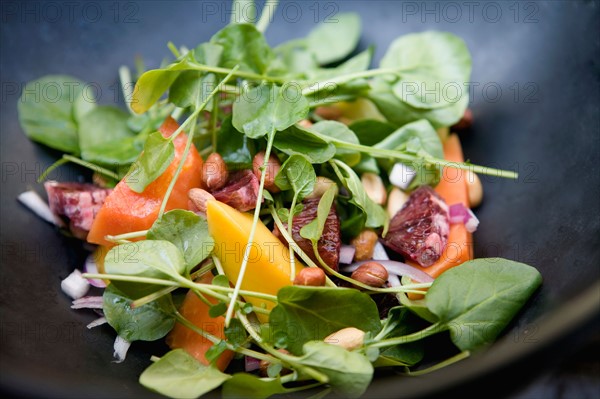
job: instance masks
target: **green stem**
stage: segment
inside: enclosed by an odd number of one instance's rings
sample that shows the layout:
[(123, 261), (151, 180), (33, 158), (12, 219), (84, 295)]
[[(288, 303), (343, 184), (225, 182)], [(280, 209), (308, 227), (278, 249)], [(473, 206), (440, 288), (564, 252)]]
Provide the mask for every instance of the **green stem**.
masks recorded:
[(122, 92), (124, 97), (124, 101), (127, 107), (127, 108), (131, 115), (135, 115), (134, 111), (131, 108), (131, 100), (133, 97), (133, 88), (132, 84), (133, 82), (129, 68), (126, 66), (121, 66), (119, 69), (119, 77), (121, 85)]
[(63, 158), (73, 163), (75, 163), (85, 167), (103, 175), (113, 178), (115, 180), (120, 180), (119, 176), (116, 173), (89, 162), (83, 160), (73, 156), (65, 154)]
[(263, 11), (259, 20), (256, 25), (256, 28), (259, 32), (264, 33), (273, 17), (276, 8), (278, 4), (278, 0), (267, 0), (264, 5)]
[(371, 77), (384, 74), (391, 74), (398, 75), (398, 70), (387, 68), (380, 68), (357, 72), (343, 75), (330, 79), (313, 83), (301, 91), (304, 96), (309, 96), (325, 89), (330, 90), (335, 89), (337, 85), (345, 83), (355, 79)]
[(143, 231), (138, 231), (116, 235), (108, 235), (104, 237), (108, 241), (117, 242), (121, 240), (128, 240), (132, 238), (139, 238), (147, 236), (148, 230), (141, 230)]
[(258, 81), (266, 81), (274, 83), (282, 84), (286, 82), (286, 80), (282, 78), (271, 77), (250, 72), (240, 71), (236, 72), (229, 68), (215, 67), (197, 63), (189, 61), (188, 65), (190, 69), (221, 74), (225, 74), (229, 73), (233, 76)]
[(162, 217), (165, 211), (167, 204), (169, 198), (183, 167), (192, 144), (196, 125), (195, 120), (200, 111), (204, 109), (208, 103), (219, 90), (222, 85), (226, 82), (239, 67), (237, 64), (230, 72), (217, 86), (204, 101), (176, 131), (171, 135), (170, 140), (173, 141), (177, 134), (182, 131), (184, 127), (189, 121), (193, 121), (187, 140), (183, 154), (173, 178), (171, 180), (164, 197), (159, 211), (158, 218)]
[(37, 182), (38, 183), (40, 183), (45, 180), (52, 171), (65, 164), (69, 162), (68, 160), (63, 157), (55, 162), (51, 165), (38, 177)]
[(241, 285), (243, 281), (250, 255), (260, 214), (263, 197), (263, 193), (265, 182), (267, 167), (276, 131), (274, 126), (273, 129), (269, 134), (263, 163), (261, 170), (261, 175), (257, 198), (253, 217), (253, 221), (250, 232), (248, 237), (248, 241), (245, 247), (243, 258), (239, 273), (231, 300), (226, 313), (225, 325), (229, 326), (230, 321), (233, 316), (234, 306), (240, 291)]
[(447, 327), (440, 323), (435, 323), (430, 326), (422, 330), (406, 335), (378, 341), (368, 345), (370, 347), (376, 348), (399, 345), (420, 340), (440, 332), (447, 330)]
[[(294, 211), (296, 205), (297, 197), (297, 193), (295, 193), (293, 197), (292, 201), (288, 215), (287, 231), (290, 236), (292, 236), (292, 230)], [(296, 274), (295, 258), (294, 255), (295, 251), (291, 250), (290, 253), (290, 281), (294, 281)]]
[(210, 116), (211, 116), (210, 122), (211, 126), (210, 125), (212, 137), (212, 151), (216, 153), (217, 151), (217, 125), (219, 109), (219, 102), (217, 101), (217, 97), (215, 97), (213, 101), (213, 108)]
[(412, 376), (421, 376), (445, 367), (467, 358), (471, 355), (469, 351), (464, 351), (460, 353), (439, 363), (435, 364), (435, 365), (425, 369), (415, 371), (411, 371), (407, 367), (405, 374)]

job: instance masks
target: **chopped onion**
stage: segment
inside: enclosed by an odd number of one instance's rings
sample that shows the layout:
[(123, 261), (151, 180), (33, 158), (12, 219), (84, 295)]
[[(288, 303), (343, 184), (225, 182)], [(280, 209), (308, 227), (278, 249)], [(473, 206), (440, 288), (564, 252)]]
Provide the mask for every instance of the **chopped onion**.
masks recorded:
[[(84, 272), (88, 273), (97, 274), (98, 270), (97, 265), (94, 258), (94, 254), (90, 254), (86, 259), (85, 263), (84, 264)], [(106, 287), (106, 283), (101, 279), (88, 279), (89, 283), (94, 286), (100, 288), (104, 288)]]
[(391, 172), (389, 176), (389, 181), (395, 186), (403, 190), (407, 189), (414, 178), (416, 174), (416, 172), (413, 168), (402, 163), (396, 163), (393, 167)]
[(117, 336), (113, 345), (114, 351), (113, 355), (115, 359), (117, 359), (112, 362), (119, 363), (124, 361), (131, 343), (125, 339), (119, 336)]
[(77, 299), (73, 300), (71, 308), (74, 309), (102, 309), (103, 303), (103, 296), (87, 296)]
[(346, 264), (351, 264), (353, 260), (356, 250), (354, 246), (350, 245), (342, 245), (340, 251), (339, 259), (339, 263)]
[(260, 367), (260, 360), (250, 356), (245, 356), (245, 371), (247, 372), (251, 372), (259, 369)]
[(401, 285), (401, 284), (400, 280), (398, 276), (394, 274), (388, 274), (388, 278), (387, 280), (391, 287), (397, 287)]
[(378, 241), (375, 245), (372, 258), (374, 260), (388, 260), (390, 259), (382, 243)]
[(88, 324), (86, 327), (89, 329), (102, 325), (106, 323), (107, 323), (107, 319), (105, 317), (101, 317), (97, 319)]
[[(414, 267), (404, 263), (396, 261), (386, 260), (376, 260), (375, 262), (379, 263), (386, 268), (389, 274), (394, 274), (398, 276), (407, 276), (414, 280), (418, 282), (425, 283), (432, 282), (433, 278), (426, 273)], [(341, 269), (341, 271), (346, 272), (352, 272), (365, 263), (373, 261), (371, 259), (366, 261), (360, 261)]]
[(47, 203), (34, 191), (30, 190), (22, 193), (17, 197), (18, 200), (32, 211), (38, 216), (46, 221), (55, 225), (59, 227), (64, 227), (64, 223), (51, 211)]
[(449, 210), (449, 220), (451, 224), (463, 223), (468, 232), (472, 233), (476, 231), (479, 224), (479, 221), (472, 211), (472, 210), (461, 203), (450, 205)]
[(81, 273), (79, 270), (75, 269), (70, 275), (61, 282), (61, 288), (63, 292), (69, 296), (74, 299), (78, 299), (84, 296), (88, 292), (90, 285), (87, 279), (83, 278)]

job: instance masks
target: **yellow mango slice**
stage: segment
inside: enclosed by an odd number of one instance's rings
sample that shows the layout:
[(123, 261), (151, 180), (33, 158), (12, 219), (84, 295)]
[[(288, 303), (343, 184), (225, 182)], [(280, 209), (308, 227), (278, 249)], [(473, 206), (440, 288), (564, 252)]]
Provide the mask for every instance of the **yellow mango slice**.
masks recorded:
[[(292, 284), (289, 249), (275, 236), (271, 232), (263, 223), (259, 221), (255, 234), (241, 289), (275, 295), (281, 288)], [(210, 199), (207, 203), (207, 211), (208, 229), (215, 242), (214, 253), (221, 263), (225, 273), (231, 283), (235, 285), (239, 275), (245, 249), (252, 225), (252, 216), (241, 212), (221, 202)], [(275, 304), (270, 301), (244, 295), (244, 300), (256, 306), (270, 310)], [(268, 322), (268, 317), (264, 314), (256, 313), (261, 322)], [(296, 260), (296, 274), (305, 266)]]

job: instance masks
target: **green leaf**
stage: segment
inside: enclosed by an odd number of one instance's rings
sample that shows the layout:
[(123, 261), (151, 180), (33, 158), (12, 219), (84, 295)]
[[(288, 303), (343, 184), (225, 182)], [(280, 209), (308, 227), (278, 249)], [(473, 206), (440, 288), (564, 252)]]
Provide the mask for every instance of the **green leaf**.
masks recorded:
[(147, 239), (152, 240), (164, 240), (173, 243), (182, 253), (184, 257), (186, 265), (186, 270), (188, 273), (197, 265), (210, 255), (214, 247), (214, 241), (208, 231), (208, 225), (206, 219), (199, 216), (192, 212), (186, 210), (176, 209), (165, 213), (162, 217), (156, 220), (148, 232)]
[(398, 128), (392, 124), (374, 119), (362, 119), (352, 123), (349, 127), (355, 134), (359, 140), (360, 144), (371, 146), (383, 140)]
[[(205, 354), (205, 358), (212, 364), (213, 363), (218, 359), (221, 354), (225, 352), (227, 348), (227, 344), (223, 339), (216, 344), (213, 345), (207, 350)], [(220, 315), (223, 313), (219, 314)]]
[(372, 146), (376, 148), (405, 151), (409, 151), (418, 154), (426, 153), (426, 154), (436, 158), (443, 159), (444, 156), (442, 144), (438, 134), (431, 124), (426, 120), (420, 120), (404, 125), (388, 135), (385, 139)]
[[(466, 87), (471, 71), (471, 58), (468, 50), (463, 40), (451, 33), (443, 32), (428, 31), (420, 33), (405, 35), (400, 37), (393, 41), (380, 63), (381, 68), (400, 69), (400, 79), (393, 84), (393, 91), (396, 96), (411, 107), (426, 109), (442, 108), (457, 101), (461, 95), (467, 96)], [(449, 89), (453, 90), (450, 95)]]
[(502, 258), (482, 258), (466, 262), (459, 266), (449, 270), (438, 277), (426, 294), (426, 303), (429, 310), (439, 318), (439, 323), (449, 328), (452, 341), (462, 351), (480, 349), (494, 341), (541, 283), (541, 275), (534, 267)]
[[(422, 341), (418, 341), (385, 348), (380, 353), (374, 367), (399, 366), (410, 366), (414, 365), (422, 360), (424, 353)], [(382, 330), (387, 331), (384, 337), (397, 337), (409, 334), (418, 331), (420, 326), (411, 318), (414, 318), (405, 307), (398, 306), (389, 310), (389, 311)]]
[(366, 294), (354, 289), (339, 288), (288, 286), (280, 289), (278, 293), (278, 305), (271, 311), (269, 321), (273, 337), (286, 340), (288, 351), (300, 355), (303, 344), (312, 340), (321, 340), (334, 332), (346, 327), (355, 327), (366, 332), (377, 333), (381, 327), (379, 320), (379, 314), (375, 302)]
[(304, 238), (309, 239), (315, 247), (321, 238), (322, 238), (325, 225), (334, 200), (338, 190), (337, 186), (332, 184), (325, 192), (321, 198), (320, 198), (317, 210), (317, 217), (300, 229), (300, 235)]
[(85, 113), (93, 105), (93, 101), (82, 95), (82, 90), (86, 87), (85, 83), (73, 77), (65, 75), (48, 75), (39, 79), (29, 82), (24, 88), (17, 106), (21, 126), (26, 135), (31, 139), (52, 148), (72, 154), (79, 155), (78, 129), (77, 118)]
[(307, 37), (308, 48), (315, 56), (319, 64), (326, 64), (340, 60), (350, 54), (356, 47), (360, 38), (361, 30), (361, 23), (359, 15), (355, 13), (341, 13), (336, 15), (334, 19), (325, 21), (311, 31)]
[(258, 138), (275, 131), (281, 131), (291, 126), (307, 116), (309, 108), (307, 100), (302, 95), (298, 86), (292, 85), (281, 87), (271, 84), (262, 84), (262, 85), (245, 90), (233, 106), (233, 126), (239, 131), (251, 138)]
[(125, 179), (127, 185), (134, 191), (140, 193), (167, 169), (174, 157), (175, 153), (174, 145), (170, 139), (165, 137), (159, 132), (155, 132), (149, 135), (145, 143), (143, 153), (139, 156), (130, 169)]
[[(310, 130), (315, 131), (323, 135), (342, 141), (354, 144), (359, 144), (359, 140), (354, 132), (342, 123), (335, 121), (321, 121), (311, 126)], [(336, 158), (340, 159), (348, 165), (353, 166), (357, 165), (361, 159), (361, 154), (359, 151), (340, 148), (336, 148)]]
[(117, 289), (114, 284), (110, 284), (105, 289), (103, 295), (103, 311), (108, 323), (112, 326), (119, 336), (131, 342), (138, 340), (149, 341), (153, 341), (163, 338), (173, 327), (175, 323), (175, 319), (169, 297), (163, 296), (149, 303), (139, 307), (132, 308), (132, 304), (133, 300)]
[(336, 147), (331, 143), (318, 136), (312, 132), (297, 125), (294, 125), (276, 134), (273, 144), (275, 148), (291, 156), (295, 154), (301, 155), (305, 157), (313, 164), (324, 163), (334, 157), (336, 153)]
[(330, 385), (334, 391), (350, 398), (358, 398), (365, 392), (372, 379), (374, 370), (370, 361), (362, 354), (358, 352), (348, 351), (341, 347), (333, 345), (327, 344), (321, 341), (306, 342), (303, 348), (304, 355), (300, 358), (300, 362), (305, 365), (313, 367), (328, 376)]
[(248, 336), (247, 332), (242, 323), (239, 319), (233, 318), (230, 323), (229, 326), (224, 328), (225, 337), (229, 343), (235, 346), (239, 346), (245, 343)]
[(297, 198), (300, 200), (312, 193), (316, 180), (316, 174), (312, 165), (304, 156), (293, 154), (284, 162), (275, 178), (275, 183), (280, 189), (285, 190), (292, 189)]
[(288, 391), (281, 383), (279, 379), (268, 380), (262, 380), (258, 377), (247, 373), (236, 373), (222, 385), (222, 397), (225, 399), (237, 399), (241, 398), (252, 399), (265, 399), (273, 395), (285, 393)]
[(186, 399), (194, 399), (209, 392), (218, 387), (231, 377), (221, 372), (213, 366), (206, 366), (200, 363), (194, 358), (182, 349), (176, 349), (169, 352), (147, 368), (140, 376), (139, 382), (147, 388), (167, 396)]
[(227, 304), (220, 302), (210, 307), (209, 311), (209, 315), (211, 318), (215, 318), (224, 315), (227, 310)]
[(223, 50), (220, 63), (222, 67), (232, 68), (236, 65), (240, 65), (240, 70), (245, 71), (249, 71), (261, 74), (265, 72), (273, 58), (273, 54), (264, 37), (253, 25), (247, 24), (234, 24), (227, 26), (217, 33), (211, 38), (210, 42), (222, 46)]
[(220, 154), (227, 165), (229, 170), (248, 169), (252, 167), (252, 155), (255, 150), (254, 142), (245, 135), (240, 134), (232, 125), (232, 116), (227, 116), (222, 123), (218, 133), (217, 148), (216, 152)]
[(307, 47), (307, 42), (303, 39), (295, 39), (280, 45), (272, 50), (277, 58), (271, 63), (269, 70), (269, 74), (281, 75), (286, 76), (291, 79), (308, 79), (308, 76), (314, 71), (320, 70), (314, 55)]
[[(170, 276), (179, 275), (185, 273), (185, 261), (181, 252), (175, 245), (167, 241), (159, 240), (145, 240), (132, 243), (123, 244), (113, 247), (107, 254), (105, 258), (105, 273), (139, 277), (146, 277), (170, 280)], [(113, 280), (111, 283), (127, 294), (136, 299), (156, 291), (164, 286)]]
[(368, 70), (370, 65), (374, 50), (374, 46), (370, 46), (368, 49), (358, 54), (339, 65), (333, 68), (320, 68), (310, 69), (306, 71), (311, 80), (321, 81), (329, 79), (333, 79), (341, 75), (342, 75), (360, 72)]
[(336, 166), (342, 169), (340, 170), (336, 170), (336, 172), (343, 185), (347, 188), (352, 195), (350, 202), (360, 208), (365, 213), (366, 217), (365, 226), (372, 228), (384, 227), (384, 236), (389, 224), (389, 218), (386, 212), (382, 207), (371, 200), (365, 191), (360, 179), (350, 167), (341, 161), (334, 161)]

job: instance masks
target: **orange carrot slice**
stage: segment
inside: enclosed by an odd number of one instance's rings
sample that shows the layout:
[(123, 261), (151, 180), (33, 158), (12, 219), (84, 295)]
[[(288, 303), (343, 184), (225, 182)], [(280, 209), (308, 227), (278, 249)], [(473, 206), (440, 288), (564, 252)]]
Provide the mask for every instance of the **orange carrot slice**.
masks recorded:
[[(175, 155), (171, 163), (164, 172), (141, 193), (131, 190), (125, 181), (121, 180), (107, 198), (95, 218), (87, 238), (89, 242), (102, 245), (113, 246), (114, 244), (105, 240), (105, 235), (117, 235), (130, 232), (149, 229), (157, 218), (163, 198), (182, 158), (188, 137), (182, 132), (174, 139)], [(166, 210), (188, 208), (188, 200), (187, 193), (192, 188), (201, 186), (202, 159), (194, 146), (192, 145), (166, 206)], [(168, 117), (158, 130), (166, 137), (171, 136), (179, 126), (174, 119)]]
[[(182, 315), (196, 326), (221, 339), (225, 339), (224, 328), (224, 322), (225, 320), (223, 316), (212, 318), (209, 314), (210, 306), (201, 300), (194, 292), (190, 291), (187, 294), (179, 310)], [(166, 341), (171, 349), (179, 348), (183, 349), (203, 364), (208, 365), (210, 363), (206, 358), (206, 353), (213, 345), (213, 343), (192, 330), (179, 323), (177, 323), (168, 335)], [(234, 356), (234, 352), (227, 350), (220, 355), (215, 362), (219, 370), (224, 371)], [(212, 275), (208, 273), (203, 276), (199, 282), (209, 284), (212, 282)], [(210, 302), (217, 304), (216, 300), (212, 298), (208, 298)]]

